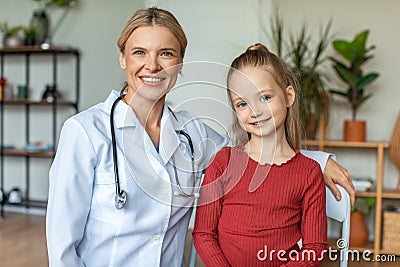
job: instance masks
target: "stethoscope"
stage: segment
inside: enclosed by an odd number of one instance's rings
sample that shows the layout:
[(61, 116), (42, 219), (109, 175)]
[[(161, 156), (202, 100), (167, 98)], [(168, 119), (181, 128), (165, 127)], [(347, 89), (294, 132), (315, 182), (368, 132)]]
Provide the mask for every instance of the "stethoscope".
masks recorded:
[[(121, 189), (118, 169), (117, 156), (117, 148), (115, 135), (114, 122), (114, 111), (116, 106), (120, 100), (122, 100), (125, 95), (120, 95), (114, 102), (111, 109), (110, 117), (111, 139), (112, 143), (113, 163), (114, 167), (115, 187), (116, 192), (115, 195), (115, 206), (117, 209), (121, 209), (125, 207), (127, 200), (127, 195), (126, 191)], [(195, 187), (194, 157), (194, 148), (192, 140), (189, 134), (182, 130), (176, 130), (176, 134), (184, 136), (187, 140), (190, 148), (191, 158), (191, 178), (193, 182), (193, 185), (191, 193), (184, 192), (180, 184), (176, 167), (175, 162), (175, 158), (172, 154), (172, 162), (174, 170), (175, 179), (177, 186), (178, 190), (173, 195), (187, 197), (189, 198), (192, 197), (196, 198), (199, 197), (199, 189)], [(174, 118), (177, 119), (174, 113), (169, 109)]]

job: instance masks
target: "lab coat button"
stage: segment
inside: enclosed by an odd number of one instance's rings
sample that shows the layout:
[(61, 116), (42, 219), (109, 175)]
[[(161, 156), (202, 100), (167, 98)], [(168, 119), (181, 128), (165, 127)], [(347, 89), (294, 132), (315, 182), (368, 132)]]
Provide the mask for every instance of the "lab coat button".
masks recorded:
[(157, 242), (161, 240), (160, 236), (158, 235), (153, 235), (152, 237), (153, 241)]

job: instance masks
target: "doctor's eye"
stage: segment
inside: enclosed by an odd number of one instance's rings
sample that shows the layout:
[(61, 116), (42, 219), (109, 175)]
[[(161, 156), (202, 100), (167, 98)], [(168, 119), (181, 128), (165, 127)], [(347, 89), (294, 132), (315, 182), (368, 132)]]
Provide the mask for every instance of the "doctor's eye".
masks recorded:
[(134, 55), (144, 55), (145, 54), (143, 50), (135, 50), (131, 53)]
[(175, 55), (170, 51), (163, 51), (161, 54), (161, 56), (166, 57), (171, 57)]

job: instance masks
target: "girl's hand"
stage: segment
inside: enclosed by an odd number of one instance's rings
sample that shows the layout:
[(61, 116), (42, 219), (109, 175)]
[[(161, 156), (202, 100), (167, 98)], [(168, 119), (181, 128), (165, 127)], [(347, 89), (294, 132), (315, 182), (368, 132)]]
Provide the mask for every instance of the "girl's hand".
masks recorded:
[(355, 197), (355, 190), (348, 172), (345, 168), (335, 161), (329, 157), (326, 164), (324, 172), (324, 178), (326, 184), (333, 193), (338, 201), (341, 199), (341, 195), (338, 189), (335, 184), (341, 185), (350, 195), (351, 205), (354, 205)]

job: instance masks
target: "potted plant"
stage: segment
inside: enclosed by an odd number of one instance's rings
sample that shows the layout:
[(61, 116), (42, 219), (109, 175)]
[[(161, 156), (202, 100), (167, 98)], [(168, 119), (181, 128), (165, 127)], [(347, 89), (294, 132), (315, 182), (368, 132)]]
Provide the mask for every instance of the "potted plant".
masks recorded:
[(321, 26), (320, 38), (314, 41), (314, 34), (309, 32), (304, 23), (297, 35), (292, 33), (288, 35), (289, 42), (284, 42), (284, 31), (283, 22), (279, 16), (279, 12), (275, 12), (276, 16), (272, 18), (271, 27), (272, 37), (276, 52), (279, 57), (283, 58), (286, 63), (291, 67), (297, 76), (301, 87), (300, 102), (300, 107), (302, 123), (305, 128), (306, 139), (315, 139), (317, 130), (322, 118), (324, 125), (328, 125), (329, 115), (329, 100), (325, 84), (326, 78), (323, 72), (327, 58), (324, 55), (331, 39), (329, 34), (332, 22), (331, 19), (323, 29)]
[(23, 39), (22, 34), (23, 26), (19, 25), (13, 26), (9, 26), (7, 22), (3, 22), (1, 23), (0, 24), (0, 31), (3, 35), (3, 46), (6, 47), (11, 47), (23, 45)]
[(39, 2), (40, 2), (43, 8), (47, 8), (52, 6), (65, 7), (69, 6), (73, 6), (76, 4), (77, 0), (33, 0)]
[(37, 28), (34, 26), (30, 25), (23, 28), (24, 34), (24, 44), (28, 46), (32, 46), (37, 44), (36, 40), (36, 36)]
[(357, 197), (355, 202), (351, 209), (350, 226), (350, 235), (349, 242), (351, 246), (356, 247), (363, 247), (368, 240), (369, 232), (367, 225), (365, 221), (365, 216), (368, 216), (375, 205), (375, 197)]
[(367, 93), (365, 90), (366, 87), (376, 80), (380, 75), (376, 72), (371, 72), (365, 73), (363, 70), (364, 64), (374, 57), (370, 52), (376, 47), (373, 45), (367, 47), (367, 40), (369, 33), (368, 29), (357, 34), (353, 40), (349, 41), (341, 39), (334, 40), (332, 44), (335, 51), (341, 56), (341, 60), (331, 57), (330, 58), (333, 62), (333, 67), (336, 73), (347, 86), (347, 90), (330, 89), (330, 92), (343, 97), (347, 99), (351, 106), (352, 110), (352, 120), (345, 120), (344, 131), (344, 141), (365, 141), (365, 134), (366, 122), (363, 120), (357, 120), (357, 112), (363, 103), (372, 96), (372, 93)]

